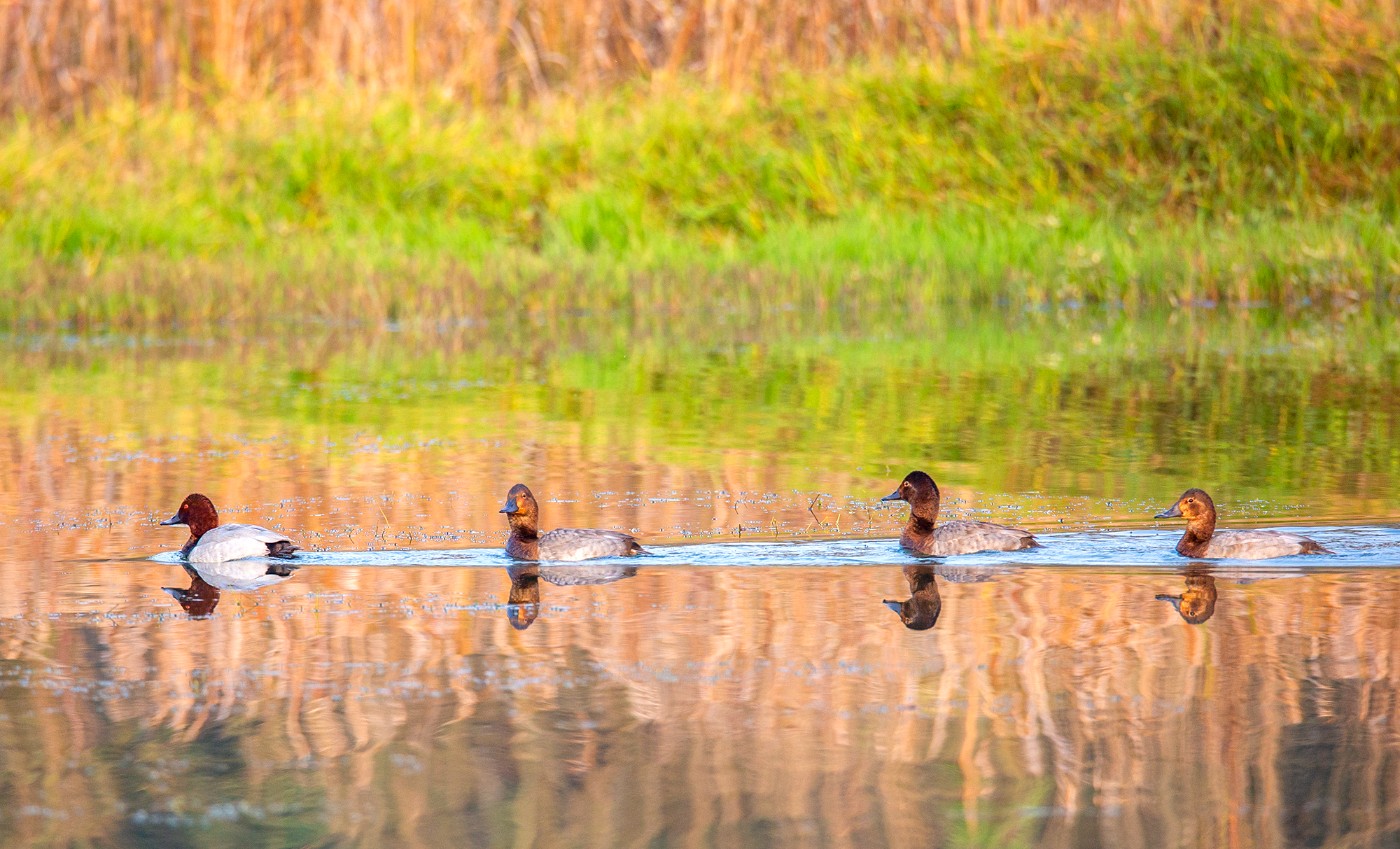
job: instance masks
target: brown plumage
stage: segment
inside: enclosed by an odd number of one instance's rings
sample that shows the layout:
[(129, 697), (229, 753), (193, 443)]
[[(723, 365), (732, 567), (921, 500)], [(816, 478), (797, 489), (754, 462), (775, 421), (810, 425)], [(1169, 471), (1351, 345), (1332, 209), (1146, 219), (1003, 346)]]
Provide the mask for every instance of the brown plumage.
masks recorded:
[(179, 552), (183, 556), (187, 556), (205, 533), (218, 527), (219, 521), (217, 512), (211, 500), (202, 494), (192, 493), (186, 497), (173, 517), (161, 523), (163, 525), (186, 525), (190, 532), (190, 537)]
[(1171, 507), (1156, 515), (1156, 519), (1184, 517), (1187, 521), (1187, 530), (1176, 546), (1176, 550), (1181, 556), (1202, 559), (1262, 559), (1301, 554), (1333, 554), (1312, 539), (1298, 534), (1268, 530), (1216, 531), (1217, 514), (1213, 500), (1206, 492), (1198, 488), (1188, 489)]
[(542, 534), (538, 531), (538, 504), (530, 490), (523, 484), (516, 484), (509, 492), (505, 505), (500, 512), (507, 514), (510, 528), (506, 551), (509, 556), (523, 560), (573, 561), (612, 556), (632, 556), (646, 553), (634, 537), (621, 532), (595, 529), (558, 529)]
[(923, 471), (913, 471), (906, 476), (896, 491), (880, 500), (885, 501), (907, 501), (911, 508), (910, 517), (900, 537), (900, 546), (913, 552), (936, 556), (958, 555), (986, 551), (1015, 551), (1039, 545), (1029, 531), (992, 523), (973, 521), (956, 521), (936, 525), (940, 506), (940, 493), (934, 480)]

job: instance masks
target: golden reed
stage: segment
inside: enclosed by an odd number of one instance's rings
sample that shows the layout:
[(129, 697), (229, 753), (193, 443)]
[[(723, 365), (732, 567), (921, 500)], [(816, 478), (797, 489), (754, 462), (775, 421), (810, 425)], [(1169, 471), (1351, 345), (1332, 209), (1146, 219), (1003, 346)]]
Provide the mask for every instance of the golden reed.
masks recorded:
[(831, 0), (249, 0), (0, 0), (0, 112), (66, 116), (112, 96), (186, 104), (217, 95), (255, 96), (292, 94), (319, 86), (351, 84), (386, 90), (433, 89), (472, 103), (507, 103), (556, 91), (581, 93), (621, 81), (689, 72), (720, 86), (762, 81), (777, 68), (819, 69), (862, 56), (965, 54), (987, 35), (1032, 24), (1089, 16), (1110, 26), (1130, 25), (1161, 33), (1208, 32), (1241, 16), (1267, 15), (1277, 24), (1347, 31), (1359, 21), (1395, 20), (1400, 0), (1288, 0), (1265, 4), (1216, 0)]

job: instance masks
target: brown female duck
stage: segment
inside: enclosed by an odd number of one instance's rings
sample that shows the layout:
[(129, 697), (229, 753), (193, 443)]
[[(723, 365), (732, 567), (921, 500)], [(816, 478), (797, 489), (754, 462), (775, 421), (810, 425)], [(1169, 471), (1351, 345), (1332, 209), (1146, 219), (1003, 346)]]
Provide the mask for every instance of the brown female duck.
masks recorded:
[(211, 500), (202, 494), (192, 493), (185, 498), (174, 517), (159, 523), (163, 526), (188, 526), (191, 535), (179, 553), (192, 563), (213, 563), (259, 557), (292, 557), (300, 548), (285, 535), (259, 526), (242, 524), (220, 525), (217, 512)]
[(1312, 539), (1298, 534), (1269, 530), (1246, 530), (1216, 531), (1216, 508), (1210, 496), (1200, 488), (1188, 489), (1172, 506), (1156, 515), (1158, 519), (1183, 517), (1187, 519), (1187, 530), (1175, 548), (1181, 556), (1200, 559), (1232, 558), (1237, 559), (1262, 559), (1301, 554), (1333, 554)]
[(1033, 534), (1024, 530), (996, 524), (976, 521), (954, 521), (936, 525), (940, 504), (940, 493), (933, 479), (923, 471), (913, 471), (906, 476), (896, 491), (880, 500), (885, 501), (907, 501), (911, 507), (911, 514), (899, 540), (903, 548), (917, 553), (936, 556), (958, 555), (986, 551), (1013, 551), (1038, 546)]
[(576, 561), (609, 556), (630, 556), (646, 553), (632, 535), (614, 531), (594, 529), (558, 529), (542, 534), (538, 531), (538, 504), (530, 490), (523, 484), (517, 484), (509, 491), (506, 503), (500, 512), (508, 515), (510, 533), (505, 549), (509, 556), (522, 560)]

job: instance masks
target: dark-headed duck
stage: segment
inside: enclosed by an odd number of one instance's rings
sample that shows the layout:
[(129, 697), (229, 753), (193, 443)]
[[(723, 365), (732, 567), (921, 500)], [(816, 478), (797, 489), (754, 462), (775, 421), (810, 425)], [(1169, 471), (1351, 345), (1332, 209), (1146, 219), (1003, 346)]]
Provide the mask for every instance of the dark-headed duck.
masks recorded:
[(505, 549), (509, 556), (522, 560), (576, 561), (609, 556), (629, 556), (646, 553), (635, 538), (622, 532), (596, 529), (558, 529), (541, 534), (538, 529), (538, 503), (529, 489), (523, 484), (517, 484), (509, 491), (506, 503), (500, 512), (508, 515), (510, 533)]
[(913, 471), (906, 476), (896, 491), (880, 500), (885, 501), (907, 501), (911, 507), (910, 517), (900, 537), (900, 543), (903, 548), (917, 553), (936, 556), (966, 554), (984, 551), (1013, 551), (1038, 546), (1033, 534), (1024, 530), (986, 522), (959, 520), (936, 525), (940, 504), (940, 493), (933, 479), (923, 471)]
[(201, 494), (195, 493), (186, 497), (174, 517), (159, 523), (163, 526), (189, 526), (190, 537), (179, 553), (191, 563), (214, 563), (256, 557), (290, 557), (300, 548), (284, 535), (258, 526), (241, 524), (220, 525), (217, 512), (210, 499)]
[(1246, 530), (1216, 531), (1216, 508), (1210, 496), (1199, 488), (1188, 489), (1172, 506), (1156, 515), (1158, 519), (1183, 517), (1187, 520), (1186, 532), (1176, 546), (1177, 553), (1185, 557), (1204, 559), (1262, 559), (1301, 554), (1333, 554), (1312, 539), (1297, 534), (1268, 530)]

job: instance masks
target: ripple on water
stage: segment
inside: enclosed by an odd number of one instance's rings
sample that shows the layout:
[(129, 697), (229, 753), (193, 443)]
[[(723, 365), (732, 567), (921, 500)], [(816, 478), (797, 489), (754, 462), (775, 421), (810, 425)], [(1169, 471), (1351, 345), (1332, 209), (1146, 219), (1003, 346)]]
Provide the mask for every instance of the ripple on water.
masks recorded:
[[(756, 541), (650, 546), (646, 557), (604, 559), (590, 563), (627, 562), (640, 568), (689, 567), (784, 567), (905, 565), (926, 560), (902, 551), (894, 539), (844, 539), (795, 541)], [(1014, 552), (987, 552), (940, 559), (950, 567), (1000, 569), (1023, 567), (1140, 567), (1179, 568), (1190, 562), (1174, 551), (1180, 532), (1160, 530), (1130, 530), (1039, 534), (1040, 547)], [(1265, 571), (1340, 568), (1375, 568), (1400, 566), (1400, 526), (1339, 526), (1335, 527), (1291, 527), (1278, 529), (1306, 534), (1334, 552), (1331, 556), (1296, 556), (1260, 561), (1230, 560), (1210, 561), (1240, 571)], [(508, 567), (512, 562), (499, 547), (460, 549), (407, 549), (364, 551), (315, 551), (299, 553), (296, 563), (305, 566), (416, 567)], [(180, 564), (176, 552), (165, 552), (150, 558), (156, 562)]]

